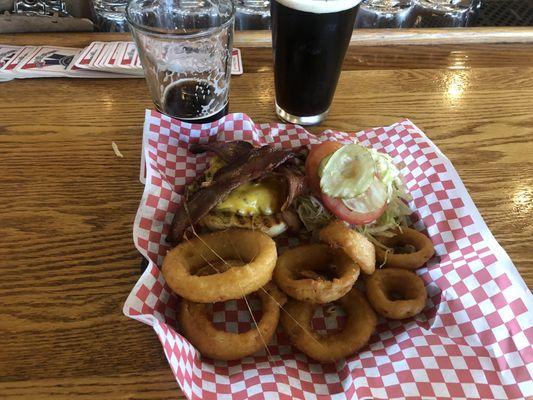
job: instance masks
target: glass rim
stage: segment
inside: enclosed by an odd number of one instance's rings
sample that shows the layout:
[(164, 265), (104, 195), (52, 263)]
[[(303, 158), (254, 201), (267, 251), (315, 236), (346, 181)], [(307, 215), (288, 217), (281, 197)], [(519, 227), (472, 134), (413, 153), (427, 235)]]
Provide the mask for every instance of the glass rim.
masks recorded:
[(227, 1), (231, 5), (229, 18), (221, 25), (196, 32), (188, 34), (186, 33), (182, 34), (174, 33), (171, 31), (163, 32), (154, 28), (149, 27), (145, 25), (141, 25), (133, 21), (130, 17), (130, 6), (136, 1), (132, 0), (133, 1), (129, 1), (126, 7), (125, 17), (128, 23), (132, 28), (148, 33), (152, 35), (164, 37), (187, 38), (193, 38), (200, 37), (209, 36), (216, 32), (220, 31), (226, 28), (234, 22), (235, 16), (235, 6), (232, 0)]

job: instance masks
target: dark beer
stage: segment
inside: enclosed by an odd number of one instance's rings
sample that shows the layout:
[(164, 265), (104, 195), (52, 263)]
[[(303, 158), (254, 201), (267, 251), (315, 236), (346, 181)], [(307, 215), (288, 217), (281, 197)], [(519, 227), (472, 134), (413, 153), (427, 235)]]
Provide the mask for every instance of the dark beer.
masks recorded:
[(204, 80), (188, 79), (182, 79), (166, 88), (163, 98), (162, 112), (168, 115), (179, 119), (186, 122), (197, 123), (204, 123), (216, 121), (228, 113), (228, 103), (220, 105), (220, 109), (214, 113), (207, 110), (218, 109), (213, 107), (213, 102), (216, 102), (218, 97), (215, 86), (209, 82)]
[(332, 101), (344, 58), (353, 30), (359, 0), (272, 0), (272, 29), (274, 53), (274, 66), (277, 112), (280, 117), (291, 122), (311, 124), (320, 122), (328, 111)]

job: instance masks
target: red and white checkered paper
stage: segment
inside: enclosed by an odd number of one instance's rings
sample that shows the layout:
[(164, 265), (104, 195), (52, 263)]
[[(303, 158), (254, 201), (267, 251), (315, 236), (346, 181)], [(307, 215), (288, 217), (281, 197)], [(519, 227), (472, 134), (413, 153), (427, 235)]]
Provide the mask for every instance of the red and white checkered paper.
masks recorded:
[[(428, 138), (410, 121), (404, 120), (390, 126), (371, 129), (356, 133), (327, 131), (317, 138), (298, 126), (275, 123), (255, 124), (245, 114), (231, 114), (216, 122), (199, 126), (177, 121), (153, 111), (147, 111), (144, 130), (144, 158), (147, 162), (145, 190), (136, 216), (133, 235), (135, 244), (141, 253), (150, 260), (150, 264), (133, 289), (124, 306), (125, 315), (152, 326), (160, 340), (173, 373), (186, 396), (193, 399), (368, 399), (440, 398), (445, 399), (522, 399), (533, 395), (533, 298), (510, 259), (491, 234), (450, 162)], [(243, 140), (286, 148), (296, 147), (324, 140), (356, 141), (391, 155), (395, 161), (405, 163), (403, 174), (413, 198), (411, 205), (416, 228), (427, 231), (435, 246), (437, 256), (418, 272), (425, 282), (429, 293), (429, 301), (424, 311), (416, 318), (404, 321), (387, 321), (382, 319), (368, 345), (354, 356), (331, 364), (321, 364), (311, 360), (291, 346), (281, 326), (266, 350), (238, 361), (223, 362), (201, 357), (198, 351), (180, 334), (176, 321), (177, 297), (169, 290), (158, 268), (168, 248), (165, 239), (173, 214), (179, 206), (183, 187), (205, 169), (208, 159), (205, 154), (193, 155), (186, 151), (190, 143)], [(250, 322), (247, 310), (238, 300), (224, 306), (214, 305), (215, 323), (237, 330)], [(319, 311), (312, 325), (323, 330), (333, 329), (338, 321), (324, 320)]]

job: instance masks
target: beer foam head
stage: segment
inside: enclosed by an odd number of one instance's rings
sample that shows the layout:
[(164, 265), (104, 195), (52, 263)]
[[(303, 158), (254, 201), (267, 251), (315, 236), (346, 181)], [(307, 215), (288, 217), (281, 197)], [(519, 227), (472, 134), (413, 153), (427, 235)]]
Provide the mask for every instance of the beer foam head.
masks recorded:
[(301, 11), (319, 14), (338, 12), (352, 8), (359, 4), (362, 0), (273, 0), (289, 8)]

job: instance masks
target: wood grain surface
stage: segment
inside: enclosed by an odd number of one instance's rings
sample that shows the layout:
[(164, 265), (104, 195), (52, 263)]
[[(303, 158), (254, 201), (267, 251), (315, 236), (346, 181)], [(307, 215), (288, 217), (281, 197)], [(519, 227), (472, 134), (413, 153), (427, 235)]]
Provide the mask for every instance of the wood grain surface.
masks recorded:
[[(519, 43), (524, 44), (533, 43), (533, 28), (529, 27), (467, 27), (467, 28), (381, 29), (361, 29), (353, 31), (350, 43), (357, 46), (394, 45), (440, 45), (491, 44), (498, 43), (515, 44)], [(84, 40), (90, 40), (95, 37), (102, 41), (121, 40), (130, 40), (130, 33), (77, 33), (73, 32), (66, 35), (59, 33), (47, 33), (48, 39), (65, 46), (70, 45), (76, 45)], [(234, 47), (271, 47), (271, 32), (267, 30), (258, 30), (254, 31), (235, 31), (234, 40)], [(32, 44), (40, 45), (40, 34), (15, 34), (7, 35), (6, 33), (4, 42), (9, 41), (13, 44), (28, 44), (31, 39), (36, 41)]]
[[(80, 79), (29, 79), (0, 83), (0, 259), (0, 399), (172, 399), (182, 396), (151, 328), (122, 316), (121, 306), (139, 276), (140, 257), (132, 243), (132, 224), (143, 189), (138, 180), (144, 110), (153, 106), (143, 79), (84, 80)], [(533, 254), (530, 242), (533, 235), (533, 75), (533, 44), (471, 44), (467, 45), (419, 46), (351, 47), (330, 115), (323, 126), (311, 128), (314, 133), (326, 128), (355, 131), (368, 127), (390, 124), (405, 116), (416, 122), (453, 162), (493, 234), (512, 258), (529, 287), (533, 287)], [(248, 48), (243, 50), (245, 74), (232, 79), (230, 111), (246, 112), (257, 122), (275, 121), (271, 50)], [(39, 35), (0, 36), (0, 43), (32, 43), (82, 47), (94, 39), (118, 37), (116, 35)], [(115, 156), (110, 142), (115, 141), (125, 158)]]
[[(417, 28), (403, 29), (362, 29), (354, 30), (350, 40), (351, 45), (364, 46), (387, 45), (435, 45), (452, 44), (456, 45), (471, 44), (508, 43), (533, 43), (533, 29), (529, 27), (468, 27), (466, 28), (427, 28), (421, 29)], [(236, 34), (236, 45), (256, 47), (271, 47), (271, 31), (243, 31)]]

